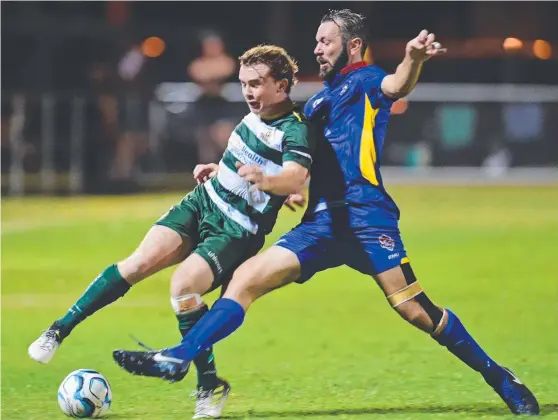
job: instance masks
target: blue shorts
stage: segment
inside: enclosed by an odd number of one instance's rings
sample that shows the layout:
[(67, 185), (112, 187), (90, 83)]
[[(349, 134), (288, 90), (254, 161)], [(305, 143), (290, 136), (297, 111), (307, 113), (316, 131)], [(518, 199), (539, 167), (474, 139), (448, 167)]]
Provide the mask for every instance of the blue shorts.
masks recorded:
[(296, 283), (304, 283), (317, 273), (335, 267), (346, 265), (364, 274), (371, 275), (379, 274), (408, 261), (406, 252), (397, 226), (388, 226), (384, 227), (361, 223), (355, 226), (353, 219), (346, 208), (319, 211), (307, 217), (297, 226), (280, 238), (275, 244), (291, 251), (297, 255), (301, 265), (301, 276)]

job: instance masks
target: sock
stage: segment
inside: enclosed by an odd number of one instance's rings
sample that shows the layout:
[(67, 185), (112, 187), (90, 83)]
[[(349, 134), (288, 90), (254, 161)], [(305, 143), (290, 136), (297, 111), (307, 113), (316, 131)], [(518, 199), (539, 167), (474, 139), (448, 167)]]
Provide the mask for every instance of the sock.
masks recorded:
[(433, 338), (441, 345), (445, 347), (462, 361), (474, 370), (482, 374), (486, 381), (490, 384), (496, 383), (500, 378), (502, 373), (501, 367), (488, 356), (479, 345), (467, 331), (458, 317), (446, 308), (448, 321), (445, 327), (439, 335)]
[[(214, 358), (213, 349), (214, 348), (210, 347), (208, 349), (204, 350), (197, 356), (193, 360), (197, 370), (198, 380), (197, 387), (206, 390), (215, 389), (219, 383), (217, 376), (217, 371)], [(188, 313), (180, 314), (175, 314), (179, 323), (179, 330), (184, 338), (187, 334), (202, 317), (209, 311), (208, 306), (204, 304), (201, 308)]]
[(51, 328), (58, 330), (61, 339), (67, 337), (73, 329), (80, 323), (95, 312), (122, 297), (132, 287), (122, 277), (119, 272), (116, 265), (111, 265), (104, 270), (89, 286), (84, 293), (69, 310), (65, 315), (54, 322)]
[(205, 349), (228, 336), (242, 325), (245, 315), (244, 309), (240, 304), (230, 299), (222, 298), (217, 301), (209, 312), (203, 316), (200, 320), (189, 332), (183, 339), (181, 345), (168, 349), (165, 353), (166, 355), (184, 360), (191, 361)]

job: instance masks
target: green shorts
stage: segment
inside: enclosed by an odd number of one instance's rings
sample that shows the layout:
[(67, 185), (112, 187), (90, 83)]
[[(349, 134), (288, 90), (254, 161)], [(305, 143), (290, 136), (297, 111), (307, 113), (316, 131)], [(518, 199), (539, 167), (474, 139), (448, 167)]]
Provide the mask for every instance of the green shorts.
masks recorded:
[(220, 286), (227, 284), (236, 268), (259, 251), (264, 245), (265, 238), (263, 234), (252, 234), (222, 213), (213, 202), (202, 185), (199, 185), (158, 220), (155, 224), (168, 227), (184, 237), (188, 237), (192, 243), (192, 250), (206, 260), (214, 273), (214, 279), (212, 290)]

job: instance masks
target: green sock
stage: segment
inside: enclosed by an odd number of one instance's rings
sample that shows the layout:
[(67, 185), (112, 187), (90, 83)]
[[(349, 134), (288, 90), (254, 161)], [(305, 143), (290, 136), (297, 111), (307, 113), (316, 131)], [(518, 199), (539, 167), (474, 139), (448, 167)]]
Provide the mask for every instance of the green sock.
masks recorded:
[[(207, 390), (216, 388), (219, 383), (217, 376), (217, 371), (214, 358), (213, 349), (212, 347), (200, 353), (193, 361), (196, 367), (198, 376), (198, 388), (202, 388)], [(176, 316), (178, 320), (180, 331), (183, 337), (188, 333), (204, 314), (210, 311), (205, 303), (200, 309), (184, 314), (177, 314)]]
[(131, 287), (121, 276), (116, 265), (111, 265), (104, 270), (89, 286), (84, 293), (69, 310), (64, 316), (55, 321), (51, 328), (59, 330), (59, 334), (62, 339), (68, 336), (73, 329), (75, 327), (93, 313), (122, 297)]

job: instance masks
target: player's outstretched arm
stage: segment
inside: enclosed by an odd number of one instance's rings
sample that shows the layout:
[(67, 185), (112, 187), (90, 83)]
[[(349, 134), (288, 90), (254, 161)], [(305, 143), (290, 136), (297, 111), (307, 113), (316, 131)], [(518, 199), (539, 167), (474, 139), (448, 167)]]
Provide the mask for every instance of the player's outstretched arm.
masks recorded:
[(254, 187), (262, 191), (266, 191), (279, 196), (286, 196), (300, 192), (306, 181), (308, 174), (308, 169), (301, 165), (293, 161), (288, 161), (283, 163), (283, 170), (277, 175), (265, 175), (260, 167), (255, 165), (243, 165), (237, 162), (238, 174), (247, 181), (252, 183)]
[(433, 56), (444, 54), (447, 50), (441, 46), (440, 42), (435, 42), (435, 35), (423, 29), (417, 37), (408, 42), (403, 61), (399, 65), (394, 73), (386, 76), (382, 81), (381, 88), (384, 94), (393, 98), (400, 98), (409, 94), (415, 86), (419, 77), (423, 63)]

